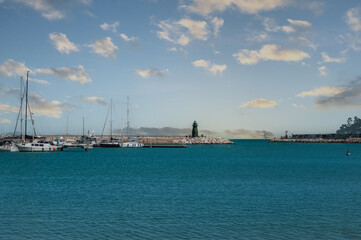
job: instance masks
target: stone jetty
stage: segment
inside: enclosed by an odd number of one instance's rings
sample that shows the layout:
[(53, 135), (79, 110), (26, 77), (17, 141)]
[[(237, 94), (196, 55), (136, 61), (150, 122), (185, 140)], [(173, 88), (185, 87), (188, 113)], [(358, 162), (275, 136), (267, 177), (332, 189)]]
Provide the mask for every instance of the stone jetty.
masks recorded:
[[(205, 144), (233, 144), (235, 143), (225, 138), (217, 137), (183, 137), (179, 136), (179, 137), (174, 136), (170, 137), (166, 136), (157, 137), (153, 136), (139, 136), (135, 138), (141, 143), (148, 145), (171, 145), (178, 144), (176, 145)], [(79, 140), (83, 137), (74, 135), (70, 136), (50, 135), (52, 136), (44, 136), (46, 139), (54, 141), (59, 138), (62, 137), (66, 139), (70, 139), (74, 141)], [(124, 137), (113, 136), (113, 139), (124, 142), (129, 141), (128, 138)], [(109, 141), (111, 137), (107, 136), (102, 137), (104, 138), (96, 137), (98, 143), (102, 140)], [(18, 138), (15, 142), (20, 141)], [(7, 139), (4, 135), (3, 139)]]
[(289, 139), (281, 138), (273, 138), (275, 139), (270, 139), (269, 142), (273, 142), (290, 143), (361, 143), (361, 138), (354, 138), (336, 139), (325, 139), (321, 138), (309, 139), (297, 139), (287, 138)]
[(139, 136), (138, 141), (145, 144), (188, 144), (186, 145), (193, 144), (233, 144), (235, 143), (227, 139), (219, 137), (167, 137), (140, 137)]

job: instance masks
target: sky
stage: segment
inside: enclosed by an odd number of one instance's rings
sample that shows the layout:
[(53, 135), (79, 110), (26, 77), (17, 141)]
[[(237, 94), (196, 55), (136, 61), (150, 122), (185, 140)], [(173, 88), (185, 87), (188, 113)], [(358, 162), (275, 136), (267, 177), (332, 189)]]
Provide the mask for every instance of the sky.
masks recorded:
[[(35, 118), (35, 126), (38, 134), (65, 134), (67, 127), (70, 134), (82, 134), (84, 117), (85, 129), (99, 136), (102, 132), (111, 100), (113, 108), (113, 129), (120, 129), (126, 126), (127, 96), (130, 100), (130, 126), (143, 134), (177, 134), (187, 132), (195, 119), (198, 123), (200, 132), (210, 136), (219, 136), (231, 138), (254, 138), (263, 137), (265, 131), (277, 136), (283, 135), (285, 131), (296, 134), (309, 133), (333, 133), (350, 117), (359, 116), (361, 101), (361, 2), (353, 0), (336, 1), (304, 0), (126, 0), (119, 1), (72, 0), (0, 0), (0, 134), (14, 131), (20, 103), (20, 78), (29, 70), (29, 102)], [(108, 122), (104, 134), (110, 133)]]

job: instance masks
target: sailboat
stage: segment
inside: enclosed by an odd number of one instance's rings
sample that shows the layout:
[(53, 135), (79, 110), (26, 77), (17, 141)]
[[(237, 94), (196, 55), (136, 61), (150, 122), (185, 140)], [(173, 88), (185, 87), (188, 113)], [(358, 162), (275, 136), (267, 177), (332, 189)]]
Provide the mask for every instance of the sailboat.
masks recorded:
[(111, 101), (106, 118), (103, 129), (102, 134), (103, 137), (104, 130), (106, 125), (109, 112), (110, 112), (110, 141), (101, 141), (99, 145), (99, 147), (106, 148), (119, 148), (119, 143), (120, 142), (116, 141), (113, 142), (112, 127), (112, 98)]
[(129, 135), (129, 129), (130, 125), (129, 116), (129, 95), (127, 98), (127, 126), (126, 133), (128, 140), (127, 142), (122, 142), (118, 145), (122, 148), (139, 148), (144, 147), (144, 145), (143, 143), (139, 143), (137, 139), (135, 138), (130, 138)]
[(350, 156), (350, 151), (349, 148), (346, 154), (346, 156)]
[[(57, 147), (54, 143), (50, 141), (40, 140), (35, 140), (35, 136), (36, 134), (34, 126), (34, 120), (31, 111), (28, 99), (28, 93), (29, 75), (29, 71), (27, 71), (27, 76), (25, 94), (25, 98), (26, 102), (25, 105), (25, 130), (24, 141), (23, 138), (21, 143), (16, 145), (17, 149), (18, 147), (19, 152), (47, 152), (56, 151)], [(33, 128), (33, 132), (32, 136), (27, 135), (27, 126), (28, 118), (27, 120), (28, 113), (28, 111), (31, 118), (32, 126)], [(20, 110), (21, 116), (22, 114), (22, 102), (20, 108)], [(32, 139), (32, 142), (27, 142), (27, 139)], [(22, 116), (21, 117), (21, 124), (22, 122)], [(22, 100), (23, 98), (23, 93), (22, 95)], [(21, 139), (22, 137), (22, 132), (21, 134)], [(20, 91), (22, 92), (22, 88)]]

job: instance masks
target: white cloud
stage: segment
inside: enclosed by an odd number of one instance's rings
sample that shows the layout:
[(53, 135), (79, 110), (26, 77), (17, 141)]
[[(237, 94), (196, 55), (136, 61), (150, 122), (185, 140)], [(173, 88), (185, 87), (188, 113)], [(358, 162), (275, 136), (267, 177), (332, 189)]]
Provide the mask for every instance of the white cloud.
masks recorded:
[(74, 5), (89, 5), (91, 1), (89, 0), (79, 0), (65, 1), (43, 0), (13, 0), (14, 2), (23, 4), (31, 8), (36, 11), (41, 13), (42, 16), (49, 20), (57, 20), (65, 18), (66, 14), (65, 13), (69, 8), (70, 7)]
[(160, 21), (160, 22), (157, 26), (162, 30), (157, 32), (157, 36), (161, 39), (163, 39), (179, 45), (186, 46), (191, 41), (190, 38), (185, 35), (181, 30), (180, 26), (176, 24), (176, 23), (169, 20), (163, 20), (165, 21)]
[(218, 65), (210, 63), (210, 61), (205, 61), (207, 60), (199, 59), (201, 60), (194, 61), (193, 64), (196, 67), (200, 67), (205, 69), (209, 71), (213, 74), (221, 73), (227, 69), (227, 66), (225, 65)]
[(266, 31), (272, 32), (276, 32), (280, 30), (280, 26), (278, 26), (276, 22), (273, 18), (267, 17), (265, 19), (264, 17), (263, 24), (264, 26)]
[(19, 109), (19, 108), (11, 106), (6, 104), (1, 104), (0, 102), (0, 114), (7, 113), (9, 112), (18, 113)]
[(322, 76), (326, 76), (327, 74), (327, 68), (324, 66), (322, 66), (318, 68), (321, 75)]
[(251, 14), (255, 14), (262, 11), (267, 11), (272, 10), (276, 8), (288, 5), (291, 2), (288, 0), (251, 0), (253, 1), (247, 0), (193, 0), (192, 4), (188, 6), (183, 6), (188, 10), (199, 14), (205, 16), (213, 12), (217, 11), (221, 12), (233, 6), (237, 7), (240, 11), (245, 12)]
[(155, 76), (162, 77), (168, 72), (168, 70), (164, 70), (164, 71), (153, 68), (148, 68), (150, 69), (143, 69), (145, 70), (137, 69), (135, 71), (136, 73), (143, 78), (147, 78), (151, 76)]
[(0, 118), (0, 123), (5, 124), (11, 124), (11, 120), (4, 118)]
[(102, 56), (109, 58), (116, 58), (118, 49), (119, 48), (115, 45), (114, 45), (110, 37), (105, 37), (107, 38), (99, 39), (94, 43), (87, 46), (94, 50), (92, 51)]
[(213, 31), (214, 36), (218, 37), (217, 36), (219, 35), (220, 29), (223, 25), (224, 24), (224, 20), (220, 18), (216, 17), (215, 16), (212, 20), (212, 22), (214, 29), (214, 33)]
[(247, 41), (252, 42), (262, 42), (268, 39), (269, 39), (269, 35), (267, 33), (263, 32), (256, 32), (252, 33), (249, 33), (251, 34), (247, 37)]
[(301, 0), (297, 2), (303, 7), (305, 7), (311, 10), (317, 15), (319, 15), (323, 13), (325, 6), (325, 2), (315, 1), (307, 1)]
[(24, 63), (17, 62), (13, 61), (15, 60), (9, 59), (4, 62), (4, 63), (0, 65), (0, 75), (7, 77), (12, 77), (17, 75), (20, 76), (26, 74), (26, 71), (30, 71), (30, 69), (26, 67)]
[(276, 106), (277, 106), (277, 102), (271, 100), (263, 99), (256, 99), (251, 101), (250, 101), (241, 105), (240, 107), (243, 108), (251, 107), (252, 108), (272, 108)]
[(108, 31), (112, 31), (110, 32), (116, 33), (117, 31), (117, 27), (119, 26), (119, 22), (115, 22), (112, 24), (104, 23), (101, 25), (100, 26), (103, 30)]
[(197, 67), (208, 68), (210, 64), (210, 62), (208, 61), (206, 61), (202, 59), (200, 60), (194, 61), (193, 64), (196, 68)]
[(290, 40), (298, 43), (298, 44), (306, 46), (314, 50), (316, 50), (318, 46), (317, 45), (313, 43), (305, 37), (291, 37)]
[[(360, 108), (361, 104), (361, 77), (359, 77), (343, 86), (333, 88), (334, 90), (331, 89), (329, 94), (320, 94), (316, 96), (320, 96), (315, 100), (315, 104), (316, 108), (320, 109), (335, 108), (343, 109), (350, 107), (354, 108), (355, 107)], [(316, 93), (318, 92), (314, 90)]]
[[(188, 29), (190, 35), (197, 39), (203, 40), (207, 40), (208, 31), (207, 30), (207, 23), (204, 21), (198, 21), (187, 18), (185, 18), (180, 20), (176, 23)], [(217, 24), (221, 24), (219, 22), (222, 20), (219, 20)]]
[(327, 55), (327, 53), (323, 52), (321, 53), (323, 61), (323, 62), (328, 63), (341, 63), (346, 61), (346, 58), (344, 57), (337, 58), (333, 58)]
[(268, 45), (264, 45), (259, 51), (253, 50), (241, 50), (237, 53), (233, 54), (233, 58), (234, 57), (242, 64), (248, 65), (252, 65), (256, 64), (262, 60), (266, 61), (270, 60), (275, 61), (287, 61), (285, 62), (292, 61), (297, 62), (310, 57), (307, 53), (299, 50), (287, 49), (283, 49), (279, 46), (274, 44), (270, 44)]
[(360, 34), (356, 33), (352, 34), (349, 33), (344, 35), (339, 35), (338, 38), (339, 41), (344, 44), (347, 44), (349, 49), (348, 49), (344, 50), (346, 51), (345, 53), (350, 49), (352, 49), (355, 51), (360, 51), (361, 49), (361, 39), (358, 35)]
[(49, 36), (58, 51), (61, 52), (68, 54), (74, 51), (79, 51), (79, 50), (75, 44), (69, 41), (66, 35), (62, 33), (50, 33)]
[(287, 33), (292, 33), (297, 31), (291, 26), (282, 26), (280, 27), (279, 28), (279, 29)]
[(20, 92), (18, 88), (14, 88), (2, 87), (0, 92), (0, 96), (14, 95), (19, 96)]
[(317, 88), (310, 91), (305, 91), (300, 93), (296, 95), (297, 97), (314, 96), (325, 96), (329, 97), (337, 95), (343, 92), (344, 90), (344, 88), (342, 87), (319, 87), (321, 88)]
[(83, 97), (82, 100), (85, 101), (97, 103), (102, 105), (106, 105), (107, 104), (105, 100), (103, 99), (105, 98), (99, 97), (94, 96), (92, 97)]
[(177, 48), (178, 47), (171, 47), (173, 48), (168, 48), (167, 51), (171, 52), (175, 52), (179, 53), (183, 55), (187, 55), (188, 53), (185, 49), (181, 47)]
[(44, 85), (50, 85), (50, 83), (48, 81), (39, 79), (31, 78), (29, 78), (29, 81), (33, 81), (32, 82)]
[[(33, 113), (38, 116), (46, 116), (55, 118), (59, 118), (61, 115), (63, 110), (70, 109), (70, 105), (61, 102), (56, 100), (52, 101), (48, 101), (38, 94), (34, 93), (30, 93), (29, 96), (30, 99), (29, 102), (31, 106), (32, 113)], [(16, 113), (20, 112), (18, 107), (14, 107), (6, 104), (1, 104), (0, 102), (0, 114), (12, 112), (12, 113)], [(31, 105), (35, 103), (35, 106)]]
[(197, 21), (187, 18), (176, 21), (166, 20), (162, 21), (157, 25), (161, 30), (157, 32), (158, 37), (171, 42), (177, 44), (184, 46), (188, 45), (193, 39), (206, 40), (208, 39), (208, 35), (207, 24), (205, 21)]
[(301, 20), (297, 20), (287, 19), (287, 20), (291, 25), (296, 26), (302, 28), (309, 28), (313, 25), (310, 22)]
[(346, 22), (353, 31), (360, 31), (361, 29), (361, 8), (351, 8), (351, 9), (347, 11), (346, 16)]
[(121, 32), (120, 36), (124, 41), (133, 45), (137, 45), (139, 42), (139, 38), (137, 37), (128, 37), (126, 34), (122, 33)]
[(64, 79), (73, 81), (78, 82), (82, 84), (86, 84), (91, 82), (92, 81), (87, 73), (85, 68), (81, 65), (78, 66), (65, 68), (67, 67), (59, 68), (58, 68), (37, 69), (35, 73), (44, 74), (52, 74), (62, 79)]
[(47, 100), (38, 94), (34, 93), (31, 93), (29, 97), (33, 100), (29, 102), (31, 103), (34, 102), (36, 106), (32, 106), (32, 111), (35, 115), (40, 116), (46, 116), (54, 118), (60, 118), (61, 114), (62, 114), (63, 110), (66, 110), (70, 108), (70, 106), (61, 102), (56, 100), (50, 101)]
[(266, 30), (270, 32), (275, 32), (282, 31), (290, 34), (291, 33), (301, 32), (306, 30), (312, 26), (312, 24), (311, 23), (307, 21), (297, 20), (287, 19), (287, 21), (291, 24), (287, 26), (278, 26), (273, 18), (266, 17), (263, 22), (263, 26), (264, 25)]

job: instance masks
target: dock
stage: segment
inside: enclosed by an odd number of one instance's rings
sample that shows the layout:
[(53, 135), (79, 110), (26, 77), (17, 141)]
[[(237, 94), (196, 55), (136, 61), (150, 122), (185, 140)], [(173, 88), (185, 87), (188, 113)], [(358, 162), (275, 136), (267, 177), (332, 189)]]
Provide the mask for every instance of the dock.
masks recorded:
[(144, 148), (187, 148), (187, 145), (180, 145), (164, 144), (154, 144), (156, 145), (151, 144), (148, 144), (144, 145)]

